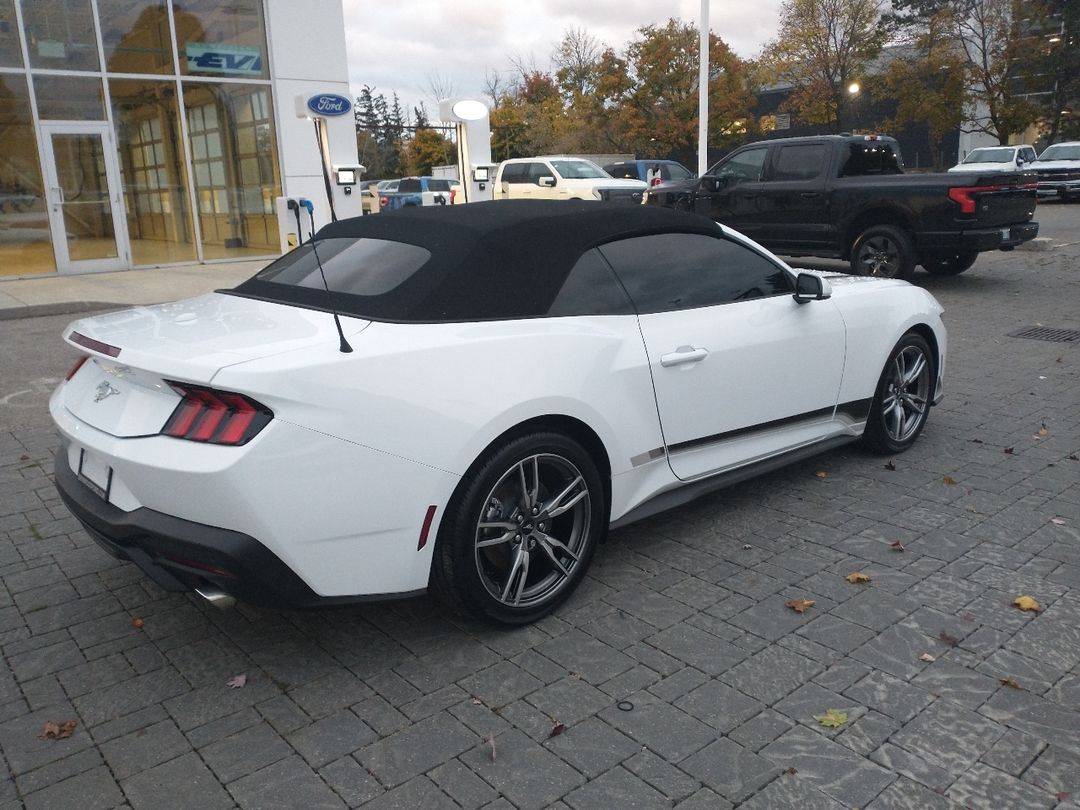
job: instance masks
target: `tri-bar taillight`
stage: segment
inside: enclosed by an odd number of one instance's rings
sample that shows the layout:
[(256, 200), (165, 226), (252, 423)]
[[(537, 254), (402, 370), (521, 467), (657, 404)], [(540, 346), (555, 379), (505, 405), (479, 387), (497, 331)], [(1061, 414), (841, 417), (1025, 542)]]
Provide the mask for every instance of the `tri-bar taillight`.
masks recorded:
[(186, 383), (166, 381), (182, 398), (160, 432), (164, 435), (192, 441), (234, 446), (243, 445), (256, 436), (273, 418), (273, 412), (262, 404), (244, 395)]

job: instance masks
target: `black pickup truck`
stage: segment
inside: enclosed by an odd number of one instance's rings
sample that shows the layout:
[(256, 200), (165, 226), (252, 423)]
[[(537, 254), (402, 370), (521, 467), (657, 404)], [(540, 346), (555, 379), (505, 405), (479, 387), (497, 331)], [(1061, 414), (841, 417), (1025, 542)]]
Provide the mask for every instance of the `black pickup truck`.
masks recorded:
[(745, 145), (715, 164), (701, 178), (651, 187), (645, 203), (697, 211), (737, 230), (776, 253), (791, 256), (811, 256), (849, 260), (852, 274), (910, 278), (917, 264), (936, 275), (955, 275), (968, 269), (982, 250), (1008, 250), (1038, 235), (1038, 223), (1033, 222), (1037, 190), (1036, 178), (1020, 173), (904, 174), (898, 145), (893, 138), (870, 135), (837, 135), (769, 140)]

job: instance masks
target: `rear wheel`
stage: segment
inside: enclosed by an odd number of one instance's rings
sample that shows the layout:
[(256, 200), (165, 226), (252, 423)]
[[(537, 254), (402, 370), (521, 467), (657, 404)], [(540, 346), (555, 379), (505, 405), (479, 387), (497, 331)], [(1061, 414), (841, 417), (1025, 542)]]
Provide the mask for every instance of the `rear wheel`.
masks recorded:
[(921, 432), (928, 418), (933, 381), (934, 361), (932, 351), (924, 337), (909, 331), (895, 346), (880, 376), (863, 437), (864, 443), (873, 450), (888, 454), (902, 452), (910, 447)]
[(854, 241), (850, 253), (850, 265), (852, 274), (889, 278), (908, 279), (913, 275), (915, 267), (914, 247), (910, 237), (903, 229), (890, 225), (875, 225), (863, 231)]
[(922, 257), (921, 262), (922, 266), (932, 275), (945, 276), (957, 275), (964, 272), (974, 264), (978, 257), (978, 251), (962, 251), (954, 253)]
[(495, 449), (468, 473), (441, 526), (432, 571), (432, 583), (437, 594), (456, 609), (509, 625), (526, 624), (545, 616), (567, 598), (583, 577), (597, 543), (605, 531), (608, 514), (604, 488), (593, 460), (579, 444), (560, 434), (541, 432), (518, 437)]

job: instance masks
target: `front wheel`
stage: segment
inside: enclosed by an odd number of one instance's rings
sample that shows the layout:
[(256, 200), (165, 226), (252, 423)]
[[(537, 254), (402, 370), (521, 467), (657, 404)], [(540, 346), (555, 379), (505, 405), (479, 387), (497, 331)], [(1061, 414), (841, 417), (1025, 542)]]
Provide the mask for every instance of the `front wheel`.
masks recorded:
[(922, 266), (932, 275), (945, 276), (957, 275), (964, 272), (974, 264), (978, 257), (978, 251), (962, 251), (955, 253), (924, 257), (921, 261)]
[(853, 242), (850, 253), (850, 265), (852, 274), (887, 278), (908, 279), (913, 275), (915, 267), (914, 247), (910, 237), (903, 229), (889, 225), (876, 225), (865, 230)]
[(913, 444), (925, 425), (929, 412), (933, 380), (934, 359), (932, 351), (924, 337), (909, 331), (895, 346), (881, 374), (871, 407), (863, 437), (864, 443), (873, 450), (887, 454), (903, 452)]
[(566, 599), (579, 583), (606, 528), (608, 510), (604, 488), (592, 457), (575, 441), (556, 433), (543, 432), (517, 437), (497, 448), (470, 470), (451, 503), (440, 529), (432, 570), (432, 585), (438, 596), (458, 610), (509, 625), (526, 624), (545, 616)]

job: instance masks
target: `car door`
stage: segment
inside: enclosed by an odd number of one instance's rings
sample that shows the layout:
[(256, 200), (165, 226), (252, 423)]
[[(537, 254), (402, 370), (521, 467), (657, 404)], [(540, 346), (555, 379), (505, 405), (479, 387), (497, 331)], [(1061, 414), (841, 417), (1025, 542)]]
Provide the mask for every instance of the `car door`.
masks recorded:
[(765, 170), (759, 202), (760, 219), (763, 230), (752, 235), (763, 242), (771, 250), (783, 253), (785, 248), (821, 247), (834, 243), (834, 227), (825, 188), (825, 175), (831, 150), (825, 141), (793, 144), (780, 144), (775, 147)]
[(700, 213), (735, 229), (752, 238), (761, 231), (759, 196), (762, 190), (762, 175), (769, 149), (767, 143), (741, 150), (729, 156), (716, 165), (699, 183), (695, 209)]
[(634, 302), (653, 377), (656, 400), (671, 469), (683, 481), (717, 473), (815, 442), (826, 437), (839, 393), (845, 357), (845, 330), (839, 311), (830, 299), (798, 304), (793, 297), (792, 275), (773, 259), (740, 240), (722, 235), (662, 234), (616, 241), (600, 247)]

